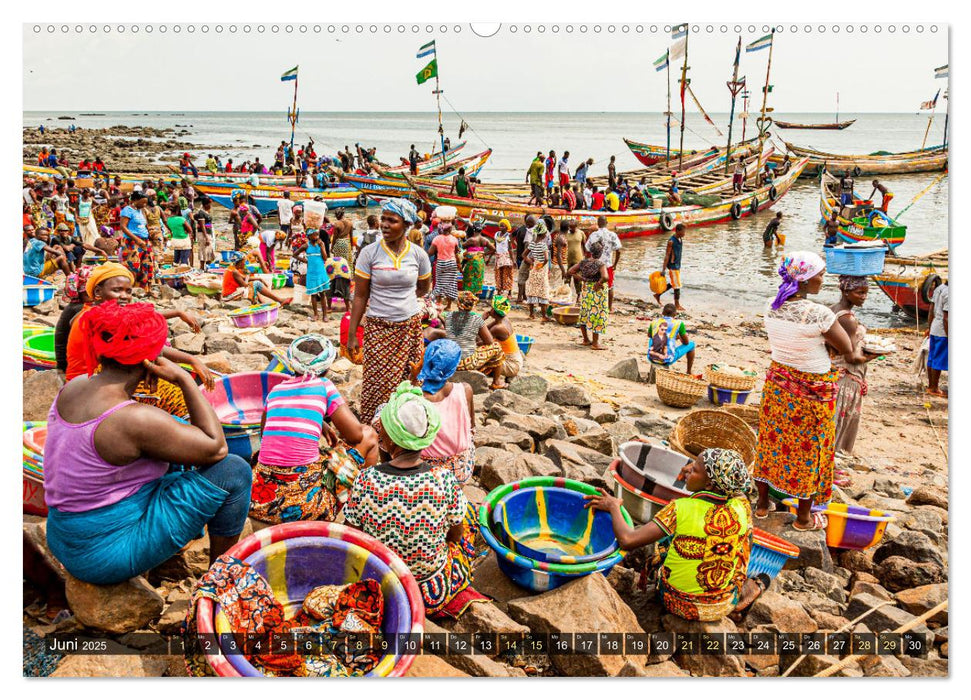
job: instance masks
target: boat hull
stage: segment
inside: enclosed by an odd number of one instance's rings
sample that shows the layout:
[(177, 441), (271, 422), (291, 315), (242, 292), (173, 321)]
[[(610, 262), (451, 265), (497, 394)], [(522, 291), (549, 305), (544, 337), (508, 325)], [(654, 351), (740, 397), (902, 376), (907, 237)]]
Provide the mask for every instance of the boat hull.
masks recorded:
[[(861, 217), (848, 218), (838, 217), (839, 228), (838, 235), (841, 240), (850, 243), (867, 242), (877, 240), (883, 241), (893, 248), (900, 245), (905, 241), (907, 228), (879, 210), (870, 210)], [(823, 177), (820, 183), (820, 204), (821, 224), (830, 219), (833, 211), (837, 204), (836, 192), (833, 188), (838, 187), (838, 181), (828, 175)], [(882, 222), (883, 226), (864, 225), (859, 219), (871, 217)], [(858, 194), (854, 192), (854, 200), (861, 200)]]
[[(883, 155), (843, 155), (817, 151), (801, 147), (785, 142), (787, 149), (798, 157), (809, 157), (809, 164), (803, 172), (803, 177), (819, 177), (824, 170), (833, 173), (841, 173), (848, 170), (856, 177), (880, 175), (908, 174), (945, 171), (948, 164), (948, 151), (939, 146), (917, 151)], [(773, 160), (781, 160), (777, 155)]]
[(931, 278), (935, 276), (948, 280), (948, 260), (945, 250), (936, 254), (911, 258), (888, 257), (885, 261), (884, 272), (873, 277), (874, 281), (893, 303), (897, 307), (912, 317), (923, 317), (930, 311), (931, 289)]
[(855, 119), (841, 122), (814, 124), (805, 124), (773, 120), (773, 124), (779, 128), (788, 129), (811, 130), (842, 130), (852, 125), (856, 121)]

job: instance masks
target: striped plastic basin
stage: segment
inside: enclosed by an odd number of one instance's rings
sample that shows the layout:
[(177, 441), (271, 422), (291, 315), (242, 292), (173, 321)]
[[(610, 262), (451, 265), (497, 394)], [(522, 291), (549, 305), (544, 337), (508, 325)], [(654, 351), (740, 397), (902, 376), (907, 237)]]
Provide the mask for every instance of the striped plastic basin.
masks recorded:
[(246, 372), (221, 376), (212, 391), (204, 390), (203, 394), (214, 408), (222, 425), (236, 428), (258, 426), (261, 421), (269, 391), (278, 384), (289, 378), (284, 374), (267, 372)]
[(27, 275), (23, 275), (23, 306), (28, 307), (36, 306), (52, 299), (57, 289), (55, 285), (45, 280), (35, 277)]
[(708, 397), (710, 402), (716, 405), (729, 404), (746, 404), (751, 391), (730, 390), (710, 385), (708, 387)]
[(46, 516), (48, 512), (44, 495), (43, 454), (47, 431), (47, 421), (23, 421), (23, 513), (41, 516)]
[[(308, 521), (279, 524), (262, 530), (241, 541), (228, 551), (227, 555), (246, 561), (271, 584), (275, 597), (289, 613), (295, 612), (309, 593), (318, 586), (346, 584), (367, 578), (380, 580), (384, 601), (384, 615), (382, 630), (384, 635), (420, 635), (423, 631), (425, 609), (416, 580), (402, 560), (381, 542), (353, 528), (333, 523)], [(231, 629), (227, 619), (211, 599), (201, 597), (197, 603), (198, 632), (203, 643), (213, 635), (243, 631)], [(262, 675), (243, 655), (224, 652), (219, 647), (205, 657), (218, 676), (251, 677)], [(414, 660), (414, 655), (385, 655), (368, 676), (403, 676)]]
[[(881, 511), (843, 504), (831, 503), (827, 505), (813, 506), (812, 511), (823, 513), (827, 516), (828, 522), (826, 530), (827, 545), (832, 548), (862, 550), (874, 546), (882, 539), (887, 523), (895, 519)], [(797, 510), (798, 501), (792, 498), (788, 498), (782, 501), (794, 514)]]
[(273, 372), (280, 373), (292, 376), (294, 374), (285, 357), (278, 352), (273, 352), (270, 360), (265, 370), (267, 372)]
[(526, 356), (536, 340), (532, 337), (518, 334), (516, 336), (516, 341), (519, 348), (523, 355)]
[(280, 305), (275, 302), (246, 307), (230, 313), (228, 315), (236, 327), (242, 328), (253, 327), (265, 327), (273, 324), (276, 320), (279, 313)]
[(799, 548), (785, 540), (762, 530), (756, 528), (747, 573), (747, 577), (754, 577), (763, 572), (773, 579), (782, 570), (789, 559), (798, 557), (800, 553)]

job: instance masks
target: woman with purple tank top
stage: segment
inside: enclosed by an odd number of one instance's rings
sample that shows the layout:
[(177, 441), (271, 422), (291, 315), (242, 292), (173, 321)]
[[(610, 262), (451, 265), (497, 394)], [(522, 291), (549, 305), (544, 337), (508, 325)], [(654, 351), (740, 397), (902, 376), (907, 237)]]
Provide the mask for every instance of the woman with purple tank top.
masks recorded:
[[(52, 552), (73, 576), (94, 584), (114, 584), (143, 573), (169, 559), (206, 527), (210, 538), (210, 563), (237, 542), (247, 517), (252, 477), (248, 463), (228, 451), (218, 417), (188, 373), (160, 355), (168, 332), (165, 320), (150, 304), (121, 305), (111, 300), (92, 308), (78, 321), (86, 339), (88, 373), (65, 384), (50, 409), (45, 454), (45, 499), (48, 506), (47, 539)], [(189, 424), (180, 423), (159, 408), (131, 401), (136, 388), (143, 381), (166, 380), (181, 389), (189, 414)], [(200, 470), (169, 473), (169, 463), (200, 466)]]

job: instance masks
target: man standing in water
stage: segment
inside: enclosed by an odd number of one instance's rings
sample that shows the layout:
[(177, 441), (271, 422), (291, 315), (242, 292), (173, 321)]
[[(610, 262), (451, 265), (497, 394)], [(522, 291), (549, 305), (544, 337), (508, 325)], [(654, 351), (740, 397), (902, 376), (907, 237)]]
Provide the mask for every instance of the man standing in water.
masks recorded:
[(826, 235), (824, 245), (828, 246), (832, 246), (838, 243), (839, 224), (838, 219), (838, 212), (834, 209), (831, 214), (831, 218), (825, 222), (825, 231)]
[(565, 191), (569, 187), (570, 179), (569, 164), (568, 166), (569, 151), (564, 151), (563, 155), (558, 164), (558, 169), (559, 185), (562, 191)]
[(548, 157), (545, 162), (545, 188), (548, 192), (552, 191), (555, 181), (554, 173), (556, 168), (557, 162), (555, 151), (551, 150)]
[(773, 237), (775, 238), (775, 242), (781, 245), (782, 242), (778, 233), (778, 230), (782, 221), (783, 214), (780, 210), (776, 215), (768, 224), (763, 234), (763, 241), (765, 249), (771, 248), (773, 244)]
[[(685, 311), (680, 303), (681, 289), (682, 285), (680, 273), (682, 260), (683, 240), (687, 229), (682, 222), (675, 227), (675, 231), (668, 241), (662, 271), (667, 271), (671, 288), (674, 294), (675, 306), (677, 311)], [(661, 304), (661, 294), (654, 294), (656, 301)]]

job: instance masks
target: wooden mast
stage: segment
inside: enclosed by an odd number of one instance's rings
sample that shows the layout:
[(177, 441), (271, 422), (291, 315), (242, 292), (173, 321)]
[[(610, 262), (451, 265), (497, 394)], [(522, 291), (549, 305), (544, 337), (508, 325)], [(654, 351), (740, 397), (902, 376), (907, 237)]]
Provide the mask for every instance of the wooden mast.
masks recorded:
[(725, 163), (725, 173), (729, 173), (733, 123), (735, 111), (736, 99), (739, 92), (744, 87), (745, 83), (744, 78), (739, 82), (738, 77), (741, 48), (741, 36), (739, 36), (736, 51), (736, 55), (734, 65), (733, 77), (731, 81), (727, 83), (732, 98), (730, 116), (728, 127), (728, 138)]

